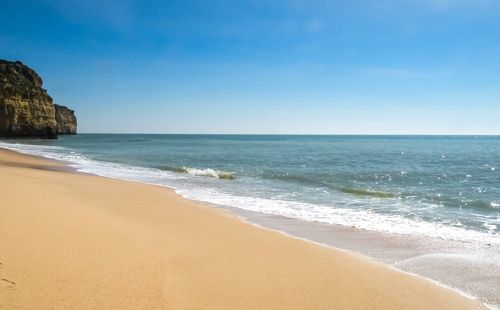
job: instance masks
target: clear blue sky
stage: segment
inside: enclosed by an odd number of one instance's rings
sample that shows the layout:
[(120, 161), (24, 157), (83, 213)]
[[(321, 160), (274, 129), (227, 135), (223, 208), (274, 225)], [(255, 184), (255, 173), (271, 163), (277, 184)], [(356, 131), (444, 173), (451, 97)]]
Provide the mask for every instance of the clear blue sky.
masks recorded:
[(78, 115), (80, 132), (224, 133), (278, 133), (385, 134), (500, 134), (500, 0), (435, 0), (257, 1), (228, 1), (42, 0), (36, 1), (0, 0), (0, 58), (22, 61), (37, 70), (43, 78), (45, 86), (56, 102), (74, 108)]

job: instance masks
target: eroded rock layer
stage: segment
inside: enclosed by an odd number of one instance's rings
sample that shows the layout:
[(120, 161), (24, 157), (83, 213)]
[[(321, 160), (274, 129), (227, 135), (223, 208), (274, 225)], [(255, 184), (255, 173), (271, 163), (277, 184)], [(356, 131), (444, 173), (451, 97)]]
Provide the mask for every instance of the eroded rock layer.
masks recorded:
[(76, 134), (77, 130), (77, 120), (74, 111), (64, 106), (59, 105), (55, 104), (55, 115), (57, 126), (57, 134)]
[(69, 133), (72, 134), (76, 133), (76, 118), (72, 110), (61, 106), (56, 107), (53, 103), (52, 99), (42, 87), (43, 81), (35, 71), (18, 61), (14, 62), (0, 60), (0, 136), (7, 137), (31, 137), (56, 138), (58, 133), (63, 134)]

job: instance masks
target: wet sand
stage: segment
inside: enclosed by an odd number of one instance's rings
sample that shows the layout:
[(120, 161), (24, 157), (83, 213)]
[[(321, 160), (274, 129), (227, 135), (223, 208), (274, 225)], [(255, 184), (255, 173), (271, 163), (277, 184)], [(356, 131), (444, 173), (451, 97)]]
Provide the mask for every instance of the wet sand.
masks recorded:
[(73, 173), (59, 163), (0, 149), (0, 309), (481, 309), (482, 305), (423, 279), (402, 273), (354, 254), (321, 246), (248, 224), (227, 212), (184, 199), (167, 188)]
[(494, 309), (500, 309), (500, 249), (492, 245), (485, 244), (481, 245), (467, 244), (461, 242), (414, 235), (400, 235), (371, 231), (339, 225), (308, 221), (271, 214), (260, 213), (236, 208), (214, 205), (214, 207), (222, 208), (229, 211), (250, 223), (281, 232), (291, 236), (335, 248), (339, 248), (360, 254), (393, 267), (399, 270), (423, 277), (435, 281), (441, 285), (454, 289), (461, 294), (472, 297)]

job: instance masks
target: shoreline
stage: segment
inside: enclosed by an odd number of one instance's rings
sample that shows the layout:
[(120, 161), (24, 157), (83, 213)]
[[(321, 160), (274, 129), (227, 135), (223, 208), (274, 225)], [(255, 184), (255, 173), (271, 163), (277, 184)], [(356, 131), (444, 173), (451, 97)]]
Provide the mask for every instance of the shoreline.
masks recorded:
[[(244, 210), (234, 207), (230, 207), (213, 205), (214, 208), (220, 208), (228, 211), (246, 223), (264, 229), (282, 234), (287, 237), (311, 243), (320, 246), (332, 249), (336, 251), (341, 251), (376, 264), (381, 264), (400, 273), (426, 281), (428, 281), (438, 286), (454, 292), (468, 299), (480, 302), (488, 309), (496, 310), (499, 309), (496, 303), (494, 304), (485, 303), (478, 297), (466, 292), (459, 288), (454, 287), (428, 276), (426, 276), (407, 270), (401, 268), (392, 264), (391, 261), (378, 257), (372, 257), (367, 254), (367, 249), (360, 250), (361, 247), (353, 247), (345, 246), (350, 240), (345, 241), (344, 246), (339, 246), (335, 244), (342, 236), (332, 242), (323, 240), (318, 241), (316, 236), (303, 237), (302, 234), (307, 234), (311, 226), (322, 226), (333, 232), (342, 232), (349, 231), (348, 234), (369, 236), (370, 240), (379, 236), (383, 236), (383, 233), (367, 231), (353, 227), (347, 227), (340, 225), (306, 221), (273, 214), (264, 214), (257, 212)], [(302, 228), (294, 230), (294, 229), (289, 230), (278, 223), (282, 221), (285, 222), (297, 222)], [(256, 219), (255, 218), (267, 217), (274, 218), (271, 225), (266, 220)], [(363, 238), (355, 237), (350, 239), (357, 241)], [(254, 214), (250, 220), (247, 214)]]
[[(163, 202), (169, 204), (181, 204), (184, 206), (190, 207), (190, 211), (182, 210), (184, 211), (192, 213), (193, 217), (198, 217), (200, 212), (205, 215), (209, 214), (213, 220), (224, 224), (231, 224), (231, 226), (236, 226), (244, 230), (248, 231), (250, 235), (257, 235), (261, 237), (264, 236), (263, 240), (274, 239), (271, 245), (279, 247), (277, 248), (284, 246), (281, 244), (292, 244), (291, 248), (295, 249), (297, 247), (301, 248), (296, 252), (302, 254), (305, 252), (308, 253), (311, 251), (321, 257), (326, 262), (331, 260), (335, 261), (340, 259), (342, 262), (337, 267), (337, 269), (333, 270), (328, 269), (330, 275), (337, 276), (339, 272), (338, 267), (352, 264), (356, 267), (362, 268), (366, 273), (371, 274), (373, 279), (378, 279), (379, 282), (384, 282), (377, 278), (381, 277), (385, 279), (389, 278), (397, 282), (403, 282), (412, 287), (416, 286), (418, 291), (426, 291), (426, 295), (411, 296), (412, 300), (398, 300), (396, 303), (388, 297), (397, 298), (398, 294), (394, 294), (393, 290), (401, 290), (400, 286), (392, 287), (387, 287), (387, 283), (384, 287), (391, 291), (390, 293), (385, 290), (370, 297), (375, 298), (376, 302), (373, 300), (365, 300), (364, 297), (362, 302), (351, 298), (346, 298), (350, 300), (343, 300), (342, 305), (346, 306), (348, 305), (354, 307), (362, 305), (378, 305), (382, 302), (386, 303), (384, 308), (390, 308), (397, 304), (397, 307), (401, 306), (401, 302), (410, 308), (418, 309), (420, 305), (417, 303), (428, 302), (419, 299), (428, 294), (434, 296), (434, 302), (441, 302), (446, 299), (446, 303), (437, 305), (431, 302), (426, 304), (427, 307), (436, 308), (444, 308), (449, 305), (450, 309), (453, 302), (453, 308), (461, 308), (465, 309), (474, 308), (481, 308), (481, 305), (476, 301), (468, 299), (465, 299), (452, 289), (444, 287), (432, 282), (432, 281), (416, 275), (407, 274), (403, 271), (397, 270), (390, 270), (391, 267), (372, 261), (365, 257), (361, 257), (361, 255), (357, 255), (351, 251), (333, 247), (329, 247), (328, 245), (316, 243), (313, 241), (306, 239), (301, 240), (297, 237), (278, 230), (273, 230), (267, 227), (259, 228), (249, 228), (256, 225), (255, 223), (244, 221), (233, 215), (230, 215), (210, 207), (205, 204), (188, 200), (183, 198), (171, 189), (167, 189), (164, 187), (149, 185), (133, 182), (117, 180), (118, 179), (105, 178), (97, 176), (84, 174), (76, 174), (72, 173), (71, 168), (63, 165), (54, 160), (53, 162), (52, 162), (45, 158), (38, 158), (37, 156), (21, 154), (10, 150), (7, 152), (0, 148), (0, 155), (2, 160), (0, 162), (0, 171), (4, 170), (14, 174), (22, 174), (26, 178), (38, 178), (37, 181), (43, 180), (45, 178), (57, 179), (59, 182), (70, 179), (71, 183), (76, 183), (87, 186), (86, 191), (92, 192), (97, 190), (96, 186), (108, 185), (121, 191), (120, 187), (126, 187), (134, 191), (134, 198), (140, 198), (144, 199), (144, 191), (149, 192), (147, 191), (155, 192), (156, 195), (160, 194), (169, 193), (164, 201), (160, 201), (160, 205)], [(350, 279), (343, 279), (346, 281), (339, 281), (344, 285), (352, 285), (351, 289), (343, 293), (347, 294), (355, 290), (354, 296), (359, 293), (357, 288), (357, 284), (365, 282), (364, 276), (355, 281), (347, 281)], [(131, 210), (135, 214), (147, 217), (149, 215), (142, 215), (142, 212), (147, 213), (151, 212), (151, 210), (138, 208), (139, 207), (127, 203), (127, 209)], [(294, 273), (296, 269), (292, 268), (297, 263), (303, 270), (314, 269), (314, 266), (301, 264), (295, 260), (291, 260), (295, 262), (289, 268), (285, 268), (283, 272), (290, 272)], [(126, 223), (120, 223), (120, 225), (128, 224), (132, 224), (132, 226), (139, 226), (141, 231), (148, 228), (144, 227), (144, 223), (135, 221), (134, 218), (126, 217)], [(107, 208), (101, 203), (94, 201), (92, 208), (94, 212), (99, 213), (102, 208)], [(244, 240), (250, 237), (245, 236), (240, 236), (243, 234), (237, 230), (225, 231), (238, 236), (233, 238), (239, 238)], [(169, 207), (161, 206), (155, 206), (155, 211), (162, 215), (162, 212), (167, 212)], [(307, 272), (299, 274), (305, 277), (311, 281), (310, 284), (314, 286), (317, 284), (314, 280), (314, 276), (311, 280), (310, 274), (307, 278)], [(70, 188), (69, 185), (59, 184), (60, 187), (65, 191), (72, 191), (76, 189)], [(228, 240), (218, 240), (219, 244), (217, 244), (223, 248), (227, 247)], [(251, 283), (258, 288), (266, 285), (261, 281), (255, 281)], [(373, 291), (374, 287), (367, 285), (368, 291), (362, 291), (362, 296)], [(243, 308), (247, 307), (251, 308), (256, 305), (249, 299), (248, 304), (242, 305)], [(233, 271), (236, 273), (241, 271), (240, 269), (246, 265), (236, 265)], [(328, 280), (332, 280), (322, 274), (322, 281), (331, 284)], [(116, 214), (123, 216), (120, 212), (120, 208), (116, 208), (111, 211)], [(205, 275), (211, 278), (216, 277), (215, 272), (209, 272)], [(1, 265), (4, 269), (8, 269), (3, 262), (3, 254), (0, 258)], [(289, 283), (285, 287), (289, 290), (293, 291), (298, 287), (291, 287)], [(322, 296), (323, 291), (321, 287), (317, 287), (318, 290), (317, 295)], [(92, 179), (90, 183), (102, 183), (95, 186), (91, 186), (86, 178)], [(81, 196), (76, 197), (71, 195), (71, 200), (82, 200)], [(169, 240), (182, 248), (183, 246), (179, 244), (179, 240)], [(386, 294), (382, 301), (376, 296), (379, 294)], [(260, 262), (264, 265), (273, 265), (272, 262), (266, 261)], [(235, 278), (231, 280), (234, 282), (228, 281), (222, 283), (229, 283), (232, 285), (236, 285), (239, 283), (234, 283)], [(284, 303), (283, 296), (274, 296), (275, 299), (281, 300)], [(338, 282), (334, 289), (339, 290), (346, 289), (341, 286), (339, 289)], [(191, 233), (195, 232), (199, 233), (195, 227), (191, 227)], [(264, 252), (260, 249), (259, 253), (267, 253), (270, 249), (266, 248)], [(253, 295), (259, 295), (259, 290), (252, 291)], [(187, 292), (196, 294), (196, 290), (187, 290), (185, 293)], [(398, 293), (412, 295), (417, 293), (402, 292)], [(222, 306), (224, 309), (224, 305), (229, 308), (230, 304), (223, 302)], [(175, 268), (171, 269), (171, 273), (176, 274), (177, 272)], [(259, 244), (262, 240), (257, 238), (257, 240), (251, 239)], [(161, 262), (163, 260), (161, 255), (156, 255)], [(188, 257), (193, 253), (182, 253)], [(149, 251), (156, 252), (154, 247), (149, 249)], [(198, 279), (204, 280), (201, 275), (197, 275)], [(99, 188), (99, 191), (105, 193), (105, 189)], [(300, 286), (299, 283), (292, 282), (292, 284)], [(317, 302), (326, 302), (323, 300), (314, 300)], [(7, 298), (12, 291), (7, 291)], [(266, 296), (266, 298), (272, 299), (273, 296)], [(64, 211), (64, 207), (60, 207), (60, 211)], [(208, 238), (207, 242), (212, 242), (214, 241)], [(158, 204), (157, 200), (150, 203)], [(160, 238), (155, 234), (153, 234), (155, 238)], [(273, 304), (279, 307), (280, 303)], [(161, 231), (162, 228), (154, 226)], [(63, 167), (70, 169), (65, 171)], [(112, 201), (108, 196), (108, 202)], [(86, 179), (81, 181), (77, 178)], [(52, 195), (51, 198), (58, 198)], [(207, 224), (202, 221), (200, 224)], [(19, 232), (21, 236), (24, 232)], [(158, 264), (165, 266), (165, 261), (163, 264)], [(5, 270), (0, 269), (0, 273)], [(152, 220), (150, 217), (147, 222)], [(377, 276), (373, 277), (374, 272)], [(297, 278), (302, 281), (305, 279)], [(214, 255), (220, 259), (220, 256)], [(287, 296), (292, 298), (294, 297), (289, 295)], [(113, 221), (112, 218), (107, 220)], [(0, 226), (0, 230), (4, 227)], [(358, 276), (361, 273), (357, 272)], [(236, 298), (233, 302), (238, 300)], [(0, 303), (0, 309), (2, 309), (1, 305)], [(9, 160), (5, 160), (6, 157)], [(29, 207), (28, 205), (23, 207)], [(278, 255), (275, 252), (274, 255)], [(258, 258), (261, 255), (257, 255)], [(57, 257), (53, 258), (57, 260)], [(5, 292), (0, 290), (4, 294)], [(303, 304), (304, 308), (306, 304)], [(323, 304), (325, 307), (327, 304)], [(302, 307), (296, 307), (299, 309)], [(162, 225), (166, 223), (161, 223)], [(10, 165), (7, 163), (10, 162)], [(320, 304), (319, 308), (321, 308)]]

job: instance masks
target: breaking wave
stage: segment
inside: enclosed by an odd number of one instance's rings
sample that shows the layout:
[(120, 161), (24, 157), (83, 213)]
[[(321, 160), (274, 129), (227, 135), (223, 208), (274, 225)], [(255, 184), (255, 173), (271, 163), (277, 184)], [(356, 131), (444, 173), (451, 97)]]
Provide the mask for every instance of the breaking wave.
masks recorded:
[(204, 169), (186, 167), (172, 166), (167, 166), (160, 169), (164, 170), (179, 173), (187, 173), (191, 175), (197, 176), (208, 177), (219, 179), (231, 180), (235, 179), (235, 173), (231, 172), (216, 170), (210, 168)]

